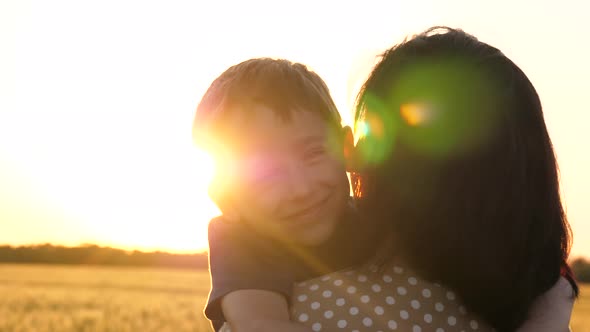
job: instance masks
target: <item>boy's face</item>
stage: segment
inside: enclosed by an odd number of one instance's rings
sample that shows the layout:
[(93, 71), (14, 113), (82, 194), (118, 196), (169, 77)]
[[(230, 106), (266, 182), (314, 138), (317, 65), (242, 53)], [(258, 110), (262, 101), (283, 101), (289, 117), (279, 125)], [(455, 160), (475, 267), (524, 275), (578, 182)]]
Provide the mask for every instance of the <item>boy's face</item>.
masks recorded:
[(270, 108), (263, 106), (258, 106), (249, 112), (241, 111), (234, 112), (229, 115), (226, 127), (231, 134), (230, 142), (231, 148), (225, 160), (228, 167), (226, 182), (231, 183), (226, 193), (227, 202), (224, 211), (236, 215), (260, 231), (283, 240), (303, 245), (317, 245), (324, 241), (332, 234), (346, 206), (349, 194), (349, 186), (343, 156), (343, 134), (335, 130), (318, 114), (304, 110), (292, 112), (290, 119), (283, 119)]

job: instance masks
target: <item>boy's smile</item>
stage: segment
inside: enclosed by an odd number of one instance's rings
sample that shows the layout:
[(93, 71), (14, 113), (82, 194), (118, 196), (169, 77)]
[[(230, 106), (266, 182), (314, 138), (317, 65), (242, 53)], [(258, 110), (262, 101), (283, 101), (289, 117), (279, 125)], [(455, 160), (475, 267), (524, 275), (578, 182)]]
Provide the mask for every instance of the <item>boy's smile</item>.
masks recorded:
[(232, 186), (230, 190), (229, 208), (247, 222), (261, 231), (287, 241), (305, 245), (317, 245), (327, 239), (332, 233), (347, 203), (349, 195), (349, 186), (346, 174), (341, 133), (317, 113), (305, 110), (293, 110), (286, 116), (267, 107), (259, 105), (248, 111), (243, 110), (231, 113), (228, 118), (226, 130), (231, 136), (229, 141), (233, 142), (228, 162), (233, 164), (234, 173), (230, 175)]
[(306, 219), (310, 218), (318, 214), (319, 210), (323, 207), (323, 205), (327, 203), (329, 197), (320, 200), (316, 203), (312, 203), (310, 206), (301, 208), (288, 214), (281, 219), (294, 224), (300, 223)]

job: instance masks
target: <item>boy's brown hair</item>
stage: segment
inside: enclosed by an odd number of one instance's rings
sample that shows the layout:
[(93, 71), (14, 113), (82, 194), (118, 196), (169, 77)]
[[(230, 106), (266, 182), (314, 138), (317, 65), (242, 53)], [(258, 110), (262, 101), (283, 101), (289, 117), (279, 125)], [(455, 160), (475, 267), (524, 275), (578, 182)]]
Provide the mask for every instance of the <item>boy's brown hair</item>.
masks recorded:
[(196, 144), (206, 150), (211, 151), (216, 144), (224, 141), (222, 134), (225, 117), (233, 111), (238, 109), (242, 111), (250, 112), (256, 105), (263, 105), (278, 113), (282, 117), (288, 120), (293, 111), (303, 110), (316, 112), (322, 116), (330, 126), (341, 128), (341, 118), (331, 97), (327, 85), (315, 72), (309, 70), (305, 65), (282, 59), (260, 58), (254, 58), (240, 63), (229, 68), (213, 81), (197, 107), (196, 114), (193, 124), (193, 138)]

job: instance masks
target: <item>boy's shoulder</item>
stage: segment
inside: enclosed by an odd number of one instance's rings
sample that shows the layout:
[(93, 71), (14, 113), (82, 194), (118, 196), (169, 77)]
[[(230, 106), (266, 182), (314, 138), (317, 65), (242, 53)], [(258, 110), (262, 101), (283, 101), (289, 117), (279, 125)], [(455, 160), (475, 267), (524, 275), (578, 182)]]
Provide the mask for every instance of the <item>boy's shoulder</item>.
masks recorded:
[(253, 237), (253, 234), (247, 225), (240, 221), (233, 220), (221, 215), (210, 219), (208, 226), (208, 233), (209, 241), (213, 241), (222, 240), (226, 241), (231, 239), (234, 240), (247, 240), (248, 237)]
[(231, 220), (227, 218), (223, 215), (218, 215), (220, 216), (213, 217), (209, 222), (209, 229), (213, 228), (222, 227), (227, 227), (232, 225), (232, 224), (236, 225), (240, 224), (238, 222)]
[(221, 215), (210, 220), (208, 227), (208, 235), (210, 255), (223, 256), (231, 255), (240, 252), (240, 256), (256, 257), (257, 260), (265, 264), (275, 260), (284, 261), (288, 253), (283, 250), (281, 244), (277, 241), (256, 231), (256, 230), (240, 220), (232, 220)]
[(231, 230), (237, 228), (235, 227), (239, 227), (236, 222), (230, 221), (222, 215), (213, 218), (209, 221), (208, 226), (208, 231), (209, 233), (227, 230)]

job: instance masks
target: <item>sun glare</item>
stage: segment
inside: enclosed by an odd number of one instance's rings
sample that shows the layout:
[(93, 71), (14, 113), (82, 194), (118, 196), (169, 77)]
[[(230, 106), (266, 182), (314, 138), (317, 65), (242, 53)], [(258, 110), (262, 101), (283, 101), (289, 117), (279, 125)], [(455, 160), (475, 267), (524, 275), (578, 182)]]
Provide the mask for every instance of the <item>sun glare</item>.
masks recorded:
[[(166, 179), (162, 181), (154, 180), (143, 190), (133, 191), (137, 196), (132, 202), (128, 202), (124, 197), (120, 197), (117, 216), (110, 217), (102, 216), (99, 221), (97, 216), (93, 216), (93, 225), (98, 225), (101, 220), (109, 220), (112, 227), (104, 228), (105, 236), (111, 239), (114, 246), (118, 246), (143, 248), (147, 250), (172, 250), (178, 252), (191, 252), (207, 249), (207, 229), (208, 221), (219, 213), (217, 208), (207, 195), (207, 189), (213, 175), (213, 163), (209, 155), (204, 152), (191, 147), (185, 151), (184, 157), (179, 158), (181, 165), (167, 170), (160, 176)], [(143, 213), (139, 210), (143, 204), (150, 204), (149, 212)], [(116, 227), (120, 231), (115, 233), (111, 230)]]
[[(207, 189), (213, 175), (214, 165), (209, 155), (191, 145), (188, 139), (185, 144), (175, 144), (176, 140), (170, 140), (167, 145), (151, 149), (131, 151), (124, 145), (116, 145), (117, 138), (112, 142), (102, 142), (109, 145), (108, 153), (82, 148), (89, 142), (80, 142), (79, 154), (72, 154), (68, 146), (55, 149), (49, 154), (60, 157), (52, 160), (39, 158), (24, 161), (29, 173), (34, 177), (50, 204), (58, 207), (76, 227), (64, 229), (67, 244), (94, 243), (128, 249), (149, 250), (162, 250), (178, 252), (192, 252), (205, 250), (207, 246), (207, 226), (210, 219), (220, 213), (208, 196)], [(77, 233), (67, 237), (68, 232)]]
[[(589, 157), (581, 149), (588, 140), (589, 113), (579, 111), (586, 103), (589, 49), (583, 42), (588, 5), (566, 5), (536, 6), (524, 25), (519, 10), (530, 12), (531, 4), (523, 2), (508, 12), (493, 2), (459, 1), (461, 10), (451, 10), (446, 2), (430, 1), (428, 6), (411, 1), (355, 6), (319, 1), (288, 5), (290, 15), (284, 15), (282, 6), (274, 6), (278, 11), (257, 11), (251, 2), (235, 1), (230, 3), (211, 1), (159, 2), (134, 1), (104, 2), (34, 1), (0, 1), (0, 156), (0, 244), (20, 245), (46, 242), (61, 245), (92, 243), (129, 249), (192, 252), (207, 249), (207, 221), (220, 213), (207, 192), (215, 167), (209, 155), (192, 145), (191, 130), (195, 108), (212, 81), (230, 66), (253, 57), (283, 58), (306, 64), (324, 79), (346, 125), (356, 125), (356, 139), (365, 135), (360, 152), (368, 163), (383, 162), (396, 140), (398, 126), (413, 132), (427, 132), (438, 110), (419, 103), (407, 104), (394, 112), (366, 90), (362, 102), (374, 112), (355, 124), (353, 120), (357, 97), (374, 66), (380, 63), (383, 51), (412, 34), (441, 23), (460, 28), (503, 50), (528, 74), (543, 101), (544, 116), (559, 158), (568, 215), (576, 234), (574, 253), (590, 253), (587, 198), (590, 194)], [(432, 149), (446, 144), (448, 135), (442, 134), (446, 140), (433, 140)], [(566, 57), (558, 66), (547, 66), (548, 60)], [(560, 40), (559, 47), (548, 48), (545, 40)], [(231, 28), (218, 22), (231, 22)]]

